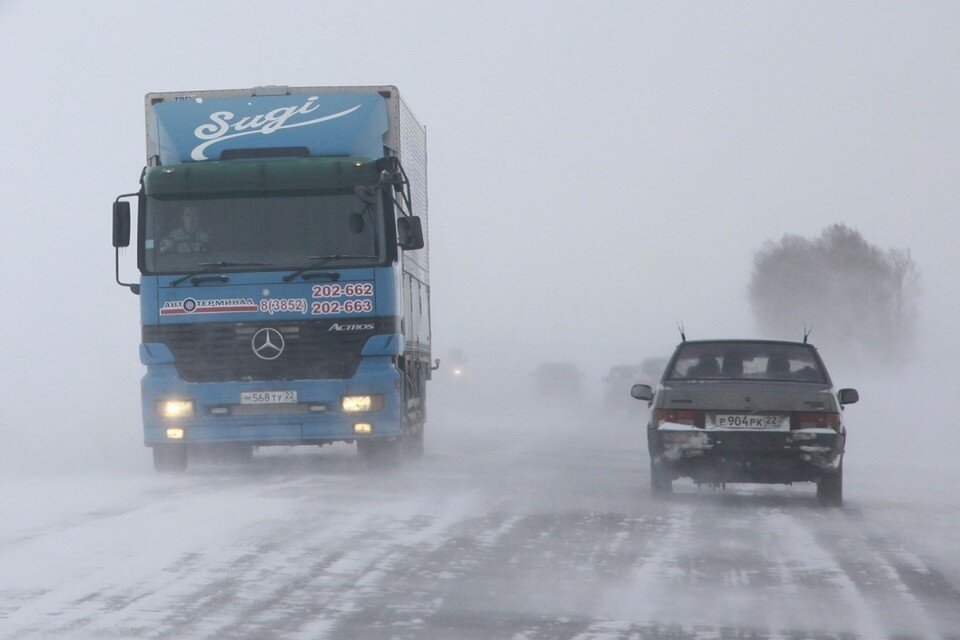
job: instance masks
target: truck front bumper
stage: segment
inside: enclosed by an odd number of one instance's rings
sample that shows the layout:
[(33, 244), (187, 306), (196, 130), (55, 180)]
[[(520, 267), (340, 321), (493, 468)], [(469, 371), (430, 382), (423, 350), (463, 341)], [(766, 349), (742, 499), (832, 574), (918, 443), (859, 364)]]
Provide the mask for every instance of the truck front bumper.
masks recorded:
[[(183, 442), (188, 444), (237, 443), (256, 445), (324, 444), (334, 442), (398, 437), (402, 431), (400, 374), (390, 357), (363, 357), (354, 377), (342, 380), (301, 380), (189, 383), (180, 379), (172, 365), (150, 365), (141, 385), (145, 445), (151, 446), (164, 443)], [(246, 392), (296, 393), (296, 402), (249, 404), (241, 403), (241, 394)], [(383, 403), (378, 410), (347, 412), (342, 409), (342, 397), (363, 395), (378, 397)], [(163, 417), (160, 407), (170, 399), (193, 402), (192, 414), (181, 417)]]

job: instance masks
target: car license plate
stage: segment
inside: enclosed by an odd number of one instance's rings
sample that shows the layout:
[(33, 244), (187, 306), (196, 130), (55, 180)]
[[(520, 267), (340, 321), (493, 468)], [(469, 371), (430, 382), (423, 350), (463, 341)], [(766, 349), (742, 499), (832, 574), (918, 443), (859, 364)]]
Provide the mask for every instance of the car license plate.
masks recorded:
[(714, 417), (714, 426), (718, 428), (751, 429), (780, 429), (783, 423), (784, 417), (780, 415), (754, 415), (732, 414), (716, 414)]
[(273, 404), (298, 403), (298, 392), (295, 390), (286, 390), (284, 391), (270, 391), (242, 392), (240, 396), (240, 404)]

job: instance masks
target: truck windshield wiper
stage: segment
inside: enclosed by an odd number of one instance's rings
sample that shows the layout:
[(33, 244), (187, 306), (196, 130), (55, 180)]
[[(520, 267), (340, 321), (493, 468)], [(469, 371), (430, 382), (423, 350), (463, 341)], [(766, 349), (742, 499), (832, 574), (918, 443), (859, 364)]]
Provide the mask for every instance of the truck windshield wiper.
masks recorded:
[(196, 267), (202, 267), (201, 271), (190, 273), (171, 282), (170, 285), (174, 287), (191, 278), (202, 274), (211, 273), (223, 268), (232, 267), (263, 266), (271, 266), (270, 263), (250, 262), (242, 262), (221, 261), (217, 262), (208, 262), (198, 263)]
[(283, 277), (283, 282), (290, 282), (299, 276), (309, 271), (320, 269), (329, 262), (336, 259), (370, 259), (377, 260), (380, 256), (370, 255), (364, 255), (336, 254), (335, 255), (319, 256), (309, 256), (308, 259), (315, 261), (306, 267), (299, 269)]

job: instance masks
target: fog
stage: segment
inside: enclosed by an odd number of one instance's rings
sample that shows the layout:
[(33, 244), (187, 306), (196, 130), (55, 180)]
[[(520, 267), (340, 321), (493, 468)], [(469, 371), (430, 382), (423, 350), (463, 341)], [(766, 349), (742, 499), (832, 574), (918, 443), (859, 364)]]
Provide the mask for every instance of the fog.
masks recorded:
[[(3, 111), (2, 154), (10, 226), (3, 258), (8, 280), (4, 314), (9, 334), (4, 423), (33, 422), (42, 412), (71, 432), (136, 421), (138, 314), (136, 299), (113, 282), (108, 205), (117, 194), (134, 190), (144, 161), (143, 96), (147, 91), (244, 87), (262, 84), (397, 84), (428, 129), (435, 354), (442, 359), (451, 348), (513, 360), (573, 360), (596, 377), (615, 361), (668, 352), (677, 341), (676, 322), (683, 321), (689, 337), (748, 337), (756, 332), (746, 293), (754, 253), (764, 241), (790, 232), (811, 237), (837, 221), (859, 230), (873, 245), (911, 249), (923, 278), (920, 354), (956, 352), (957, 235), (956, 128), (957, 9), (937, 3), (790, 6), (782, 3), (745, 3), (737, 9), (625, 3), (588, 7), (572, 3), (506, 3), (454, 9), (433, 4), (284, 3), (284, 11), (262, 12), (231, 3), (173, 3), (161, 11), (120, 3), (87, 3), (82, 10), (51, 3), (4, 2), (0, 7), (10, 99)], [(137, 275), (129, 258), (123, 276)]]
[[(523, 404), (529, 413), (534, 370), (541, 361), (570, 361), (583, 370), (587, 396), (580, 410), (602, 416), (602, 378), (610, 367), (671, 353), (682, 321), (688, 338), (738, 338), (758, 335), (747, 294), (755, 250), (787, 233), (814, 237), (830, 224), (845, 223), (875, 246), (910, 250), (922, 277), (917, 348), (905, 369), (859, 368), (838, 347), (822, 353), (837, 385), (858, 387), (862, 402), (848, 408), (850, 494), (865, 502), (892, 490), (902, 504), (950, 505), (925, 533), (910, 524), (921, 546), (949, 564), (958, 557), (956, 546), (936, 551), (935, 540), (957, 523), (960, 494), (952, 457), (960, 438), (947, 415), (959, 383), (960, 335), (956, 320), (960, 295), (960, 129), (956, 126), (960, 101), (960, 6), (936, 2), (785, 3), (487, 2), (470, 5), (436, 2), (190, 2), (144, 3), (0, 0), (0, 47), (7, 99), (0, 113), (0, 155), (6, 211), (3, 393), (0, 475), (30, 477), (92, 472), (124, 478), (152, 473), (139, 414), (139, 300), (114, 282), (114, 254), (110, 244), (110, 204), (118, 194), (135, 191), (144, 162), (143, 97), (147, 92), (282, 85), (396, 85), (428, 131), (433, 350), (442, 361), (456, 348), (467, 355), (466, 380), (457, 383), (438, 370), (432, 453), (483, 442), (482, 426), (458, 439), (456, 428), (494, 410)], [(637, 447), (637, 467), (645, 470), (644, 406), (627, 413), (638, 432), (617, 431)], [(121, 259), (121, 280), (137, 278), (131, 250)], [(794, 334), (764, 337), (800, 339), (805, 319), (798, 316)], [(551, 427), (547, 418), (524, 425), (542, 434)]]

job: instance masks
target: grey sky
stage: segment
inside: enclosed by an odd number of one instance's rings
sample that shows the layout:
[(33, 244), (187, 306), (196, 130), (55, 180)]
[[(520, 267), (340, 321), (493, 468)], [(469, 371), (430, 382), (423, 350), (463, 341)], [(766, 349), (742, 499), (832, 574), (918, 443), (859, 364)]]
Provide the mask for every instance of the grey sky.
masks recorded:
[[(429, 132), (434, 335), (440, 357), (454, 345), (476, 355), (489, 344), (543, 358), (559, 352), (600, 372), (616, 360), (632, 360), (673, 347), (678, 319), (696, 336), (749, 336), (755, 331), (745, 294), (754, 249), (788, 232), (812, 236), (836, 221), (857, 228), (874, 244), (911, 249), (925, 279), (924, 332), (957, 345), (958, 246), (960, 73), (960, 5), (936, 2), (779, 3), (487, 2), (463, 7), (447, 2), (168, 2), (161, 5), (123, 2), (58, 3), (19, 0), (0, 3), (6, 100), (0, 113), (0, 156), (7, 221), (3, 315), (13, 342), (4, 372), (7, 388), (20, 398), (5, 408), (4, 423), (28, 415), (37, 389), (65, 380), (59, 409), (78, 408), (86, 421), (127, 419), (136, 439), (139, 323), (136, 298), (113, 284), (113, 255), (109, 242), (109, 204), (116, 194), (134, 190), (144, 160), (143, 95), (149, 91), (288, 85), (397, 84)], [(91, 397), (109, 397), (112, 415), (96, 416)]]

